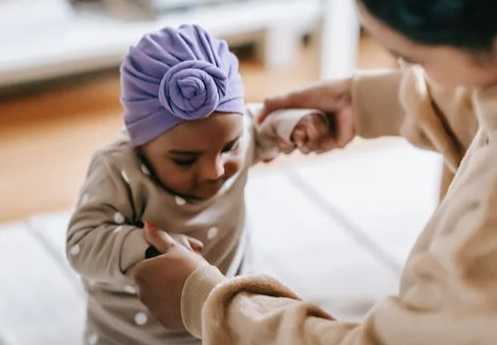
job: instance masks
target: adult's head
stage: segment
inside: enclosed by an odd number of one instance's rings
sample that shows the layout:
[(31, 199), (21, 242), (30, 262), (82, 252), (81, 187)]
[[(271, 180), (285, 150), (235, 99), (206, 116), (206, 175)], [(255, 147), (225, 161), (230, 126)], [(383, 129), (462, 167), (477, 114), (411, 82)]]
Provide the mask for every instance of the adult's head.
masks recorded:
[(409, 63), (419, 64), (424, 68), (429, 77), (438, 83), (447, 86), (467, 85), (484, 86), (497, 84), (497, 1), (493, 0), (358, 0), (358, 6), (363, 24), (375, 39), (395, 55)]

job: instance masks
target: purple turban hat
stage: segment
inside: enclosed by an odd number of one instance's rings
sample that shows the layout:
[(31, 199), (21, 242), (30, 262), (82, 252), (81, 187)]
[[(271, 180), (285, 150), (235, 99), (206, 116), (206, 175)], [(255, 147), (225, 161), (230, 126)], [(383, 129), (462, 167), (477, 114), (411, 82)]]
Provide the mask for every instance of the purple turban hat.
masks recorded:
[(131, 47), (121, 66), (121, 100), (124, 110), (124, 121), (134, 147), (143, 145), (183, 121), (199, 120), (210, 116), (213, 112), (238, 113), (243, 114), (245, 110), (243, 99), (244, 91), (238, 69), (238, 61), (235, 55), (231, 53), (225, 41), (215, 39), (199, 26), (193, 25), (183, 25), (179, 29), (165, 28), (157, 32), (144, 36), (136, 46)]

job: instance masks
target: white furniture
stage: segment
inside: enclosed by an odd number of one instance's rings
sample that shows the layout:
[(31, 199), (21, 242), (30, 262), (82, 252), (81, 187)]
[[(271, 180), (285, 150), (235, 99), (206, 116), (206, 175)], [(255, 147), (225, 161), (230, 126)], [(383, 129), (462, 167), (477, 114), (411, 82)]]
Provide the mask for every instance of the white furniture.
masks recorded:
[(322, 0), (323, 15), (322, 19), (321, 38), (321, 46), (320, 50), (321, 56), (320, 62), (321, 78), (325, 80), (330, 79), (340, 79), (351, 75), (355, 68), (357, 52), (360, 34), (360, 27), (354, 6), (354, 0)]
[[(256, 0), (229, 4), (222, 6), (193, 9), (189, 11), (167, 14), (155, 20), (135, 21), (127, 21), (110, 16), (104, 12), (93, 9), (74, 11), (65, 6), (64, 0), (49, 0), (47, 10), (39, 6), (40, 0), (10, 0), (5, 5), (0, 1), (0, 13), (5, 13), (4, 9), (8, 6), (10, 20), (0, 22), (0, 86), (11, 85), (28, 81), (37, 80), (117, 66), (130, 45), (135, 44), (143, 34), (165, 26), (177, 26), (184, 23), (198, 23), (217, 36), (236, 40), (248, 34), (264, 32), (265, 47), (262, 51), (269, 68), (290, 62), (297, 48), (295, 34), (316, 23), (320, 12), (319, 0), (294, 0), (280, 1)], [(45, 21), (37, 21), (36, 17), (23, 20), (24, 14), (29, 8), (31, 13), (38, 11), (41, 17), (49, 17), (46, 11), (56, 10), (59, 14), (53, 24), (49, 24)], [(15, 12), (15, 2), (18, 2), (18, 13)]]
[(171, 13), (154, 20), (128, 21), (111, 16), (100, 10), (91, 9), (74, 11), (65, 0), (0, 0), (0, 87), (117, 66), (130, 45), (135, 44), (144, 33), (166, 26), (177, 26), (183, 23), (198, 23), (214, 34), (235, 43), (245, 39), (259, 39), (262, 60), (269, 69), (289, 64), (296, 55), (300, 43), (299, 38), (304, 31), (314, 28), (321, 30), (322, 70), (323, 79), (334, 78), (353, 69), (358, 26), (352, 13), (351, 0), (253, 0), (219, 6), (194, 9), (189, 11)]

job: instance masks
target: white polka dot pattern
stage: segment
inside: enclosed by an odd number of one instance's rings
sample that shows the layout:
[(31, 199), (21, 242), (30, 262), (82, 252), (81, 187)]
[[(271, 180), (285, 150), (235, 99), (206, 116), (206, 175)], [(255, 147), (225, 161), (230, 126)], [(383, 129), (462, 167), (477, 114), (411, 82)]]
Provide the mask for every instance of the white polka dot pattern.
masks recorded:
[(79, 254), (80, 250), (80, 248), (78, 244), (75, 245), (70, 248), (70, 254), (74, 256)]
[(186, 203), (185, 199), (182, 198), (178, 196), (176, 196), (175, 199), (177, 205), (181, 206), (186, 204)]
[(148, 320), (148, 318), (146, 314), (142, 312), (140, 312), (136, 314), (134, 319), (136, 324), (140, 326), (142, 326), (146, 324)]
[(207, 237), (210, 241), (211, 240), (215, 238), (218, 234), (219, 231), (217, 227), (212, 227), (208, 230)]
[(142, 172), (146, 175), (150, 175), (150, 171), (149, 170), (146, 166), (142, 164), (141, 167)]
[(120, 224), (122, 224), (124, 221), (125, 220), (123, 215), (119, 212), (116, 212), (114, 216), (114, 219), (115, 223)]
[(123, 178), (126, 182), (127, 183), (129, 184), (130, 182), (129, 178), (125, 170), (123, 170), (122, 169), (121, 174)]
[(92, 334), (88, 336), (87, 341), (89, 345), (94, 345), (98, 344), (98, 342), (99, 338), (97, 334)]
[(125, 285), (124, 291), (130, 294), (135, 294), (137, 293), (137, 289), (134, 287), (130, 285), (126, 286)]

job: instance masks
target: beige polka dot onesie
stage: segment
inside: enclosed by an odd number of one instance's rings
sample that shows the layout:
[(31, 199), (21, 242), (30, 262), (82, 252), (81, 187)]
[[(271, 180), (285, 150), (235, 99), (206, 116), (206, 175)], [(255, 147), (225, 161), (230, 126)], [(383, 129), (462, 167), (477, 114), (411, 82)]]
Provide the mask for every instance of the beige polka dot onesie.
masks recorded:
[(81, 276), (88, 295), (87, 322), (83, 343), (95, 345), (149, 345), (194, 344), (199, 343), (185, 331), (173, 331), (164, 329), (147, 311), (137, 298), (136, 289), (131, 278), (127, 273), (132, 266), (145, 258), (145, 252), (148, 247), (142, 232), (143, 220), (155, 222), (159, 228), (173, 234), (185, 234), (198, 239), (204, 243), (203, 256), (227, 275), (233, 275), (239, 271), (245, 250), (245, 210), (243, 189), (246, 183), (248, 168), (262, 159), (274, 157), (278, 152), (275, 138), (281, 138), (289, 141), (294, 127), (311, 110), (288, 110), (280, 116), (272, 116), (260, 126), (255, 125), (255, 119), (260, 109), (260, 105), (247, 105), (246, 128), (242, 143), (246, 158), (244, 168), (223, 186), (219, 193), (209, 200), (191, 203), (166, 191), (157, 185), (146, 166), (139, 159), (125, 133), (117, 141), (101, 149), (94, 155), (82, 190), (79, 204), (70, 221), (67, 236), (67, 254), (71, 265)]

